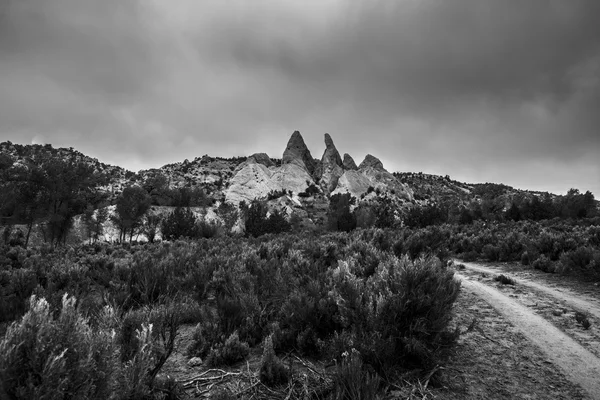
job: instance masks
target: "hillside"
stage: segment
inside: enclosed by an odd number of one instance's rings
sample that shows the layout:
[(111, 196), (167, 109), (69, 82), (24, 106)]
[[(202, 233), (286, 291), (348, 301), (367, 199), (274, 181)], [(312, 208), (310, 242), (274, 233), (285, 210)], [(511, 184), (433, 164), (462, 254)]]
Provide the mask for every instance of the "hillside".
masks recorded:
[(43, 165), (47, 160), (56, 159), (85, 164), (98, 176), (94, 189), (104, 200), (95, 201), (96, 207), (114, 204), (126, 187), (139, 186), (147, 192), (153, 206), (199, 206), (214, 211), (225, 202), (237, 207), (242, 202), (249, 204), (256, 199), (266, 201), (268, 212), (281, 211), (289, 220), (294, 219), (296, 227), (313, 228), (326, 227), (331, 198), (346, 195), (351, 199), (350, 209), (359, 228), (383, 223), (375, 221), (383, 210), (388, 209), (388, 220), (383, 227), (406, 223), (412, 226), (420, 226), (447, 221), (465, 223), (478, 219), (493, 220), (546, 219), (556, 217), (577, 217), (595, 215), (599, 204), (588, 191), (584, 194), (574, 190), (564, 196), (520, 190), (502, 184), (488, 183), (463, 183), (441, 176), (410, 172), (388, 172), (379, 159), (369, 154), (358, 166), (350, 154), (340, 155), (330, 134), (324, 134), (325, 150), (320, 158), (314, 158), (299, 131), (295, 131), (291, 136), (280, 159), (261, 153), (253, 154), (246, 157), (225, 158), (206, 155), (156, 168), (134, 172), (103, 163), (72, 148), (54, 148), (50, 145), (21, 145), (8, 142), (0, 143), (0, 163), (3, 170)]

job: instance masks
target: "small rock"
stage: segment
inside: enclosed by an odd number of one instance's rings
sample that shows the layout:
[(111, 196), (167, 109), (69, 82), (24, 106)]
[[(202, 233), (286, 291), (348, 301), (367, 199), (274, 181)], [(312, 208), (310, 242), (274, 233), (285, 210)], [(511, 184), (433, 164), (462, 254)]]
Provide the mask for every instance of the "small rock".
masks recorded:
[(191, 367), (197, 367), (202, 365), (203, 364), (203, 360), (199, 357), (192, 357), (188, 362), (188, 366)]
[(552, 311), (553, 315), (556, 316), (561, 316), (563, 314), (562, 310), (558, 309), (556, 309)]

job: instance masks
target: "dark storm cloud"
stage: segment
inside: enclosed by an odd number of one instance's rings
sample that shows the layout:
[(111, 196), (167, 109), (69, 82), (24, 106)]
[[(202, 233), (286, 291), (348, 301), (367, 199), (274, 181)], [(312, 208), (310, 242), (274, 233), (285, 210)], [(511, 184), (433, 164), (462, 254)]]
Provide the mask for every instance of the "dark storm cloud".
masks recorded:
[(129, 145), (129, 131), (119, 115), (121, 108), (132, 107), (151, 96), (155, 82), (162, 74), (161, 54), (155, 48), (156, 37), (150, 25), (154, 15), (142, 8), (141, 2), (112, 0), (94, 1), (64, 0), (4, 0), (0, 9), (0, 89), (0, 135), (16, 142), (27, 142), (34, 136), (45, 138), (49, 143), (92, 149), (96, 143), (109, 150)]
[(421, 170), (473, 181), (499, 181), (526, 188), (564, 191), (573, 185), (600, 194), (600, 112), (600, 1), (541, 1), (420, 0), (351, 2), (331, 0), (295, 2), (267, 1), (177, 1), (7, 0), (0, 22), (0, 88), (5, 95), (0, 96), (0, 136), (18, 142), (13, 133), (41, 134), (50, 142), (94, 149), (101, 158), (137, 166), (154, 166), (208, 153), (216, 155), (243, 154), (262, 150), (279, 157), (292, 130), (299, 129), (316, 157), (323, 150), (322, 133), (331, 133), (340, 152), (349, 152), (359, 161), (367, 151), (379, 156), (390, 170)]

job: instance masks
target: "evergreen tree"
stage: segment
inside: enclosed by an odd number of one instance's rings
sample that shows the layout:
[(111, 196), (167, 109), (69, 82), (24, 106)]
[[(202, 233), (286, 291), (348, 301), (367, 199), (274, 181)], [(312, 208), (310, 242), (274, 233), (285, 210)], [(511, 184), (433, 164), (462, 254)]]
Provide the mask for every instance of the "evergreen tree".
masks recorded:
[(505, 218), (508, 220), (516, 221), (520, 221), (521, 219), (521, 213), (516, 203), (512, 201), (511, 206), (505, 213)]
[(120, 231), (120, 241), (124, 243), (129, 233), (129, 240), (131, 241), (134, 234), (141, 225), (143, 217), (149, 209), (151, 201), (150, 197), (145, 190), (138, 186), (130, 186), (125, 188), (117, 200), (116, 205), (116, 211), (112, 218), (112, 220), (116, 225)]
[(161, 224), (161, 230), (162, 238), (166, 240), (175, 240), (181, 238), (196, 238), (198, 235), (198, 229), (196, 217), (190, 208), (178, 207), (164, 219)]
[(327, 217), (328, 229), (348, 232), (355, 229), (357, 224), (356, 217), (350, 210), (350, 206), (356, 200), (348, 193), (343, 194), (336, 194), (330, 197), (330, 202)]

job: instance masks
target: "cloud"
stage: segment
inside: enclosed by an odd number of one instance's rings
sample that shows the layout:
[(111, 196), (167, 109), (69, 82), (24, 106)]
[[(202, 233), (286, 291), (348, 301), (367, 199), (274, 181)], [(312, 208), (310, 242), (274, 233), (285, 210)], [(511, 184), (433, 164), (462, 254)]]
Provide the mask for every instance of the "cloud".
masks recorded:
[(572, 186), (600, 191), (600, 174), (595, 160), (600, 156), (600, 27), (595, 18), (600, 14), (600, 2), (593, 0), (533, 0), (519, 3), (464, 0), (419, 0), (352, 2), (337, 0), (307, 0), (302, 2), (190, 0), (165, 1), (71, 0), (5, 0), (0, 12), (0, 93), (0, 137), (15, 140), (14, 134), (33, 136), (41, 133), (50, 143), (77, 147), (109, 162), (149, 167), (206, 154), (240, 155), (262, 150), (279, 157), (292, 130), (299, 129), (316, 157), (324, 147), (322, 133), (331, 133), (340, 151), (352, 154), (359, 161), (367, 151), (380, 157), (390, 170), (414, 170), (462, 176), (464, 180), (498, 180), (508, 184), (564, 191)]

